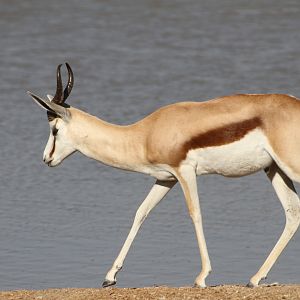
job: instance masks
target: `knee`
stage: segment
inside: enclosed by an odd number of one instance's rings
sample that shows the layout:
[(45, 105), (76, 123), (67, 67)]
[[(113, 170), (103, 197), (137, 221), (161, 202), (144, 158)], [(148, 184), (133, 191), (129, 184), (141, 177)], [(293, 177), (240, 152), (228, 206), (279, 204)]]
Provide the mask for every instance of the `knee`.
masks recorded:
[(194, 211), (190, 211), (189, 216), (190, 214), (190, 217), (194, 223), (197, 223), (202, 222), (202, 218), (200, 212), (197, 212), (193, 210)]
[(288, 219), (293, 222), (300, 222), (300, 203), (298, 202), (292, 205), (289, 205), (289, 206), (285, 211), (287, 218)]
[(140, 224), (142, 224), (146, 218), (148, 214), (148, 213), (143, 210), (137, 210), (136, 214), (135, 215), (135, 220), (134, 218), (135, 222), (136, 222)]
[(296, 206), (291, 206), (285, 211), (286, 215), (286, 226), (291, 229), (289, 230), (294, 233), (296, 231), (300, 224), (300, 206), (298, 205)]

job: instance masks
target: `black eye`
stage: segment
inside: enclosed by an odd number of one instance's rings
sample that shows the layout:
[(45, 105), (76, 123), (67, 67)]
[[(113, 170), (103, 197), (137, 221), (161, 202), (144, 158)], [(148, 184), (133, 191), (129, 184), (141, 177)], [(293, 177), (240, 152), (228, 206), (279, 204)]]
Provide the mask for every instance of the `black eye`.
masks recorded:
[(56, 136), (58, 132), (58, 130), (55, 126), (52, 130), (53, 137), (54, 136)]

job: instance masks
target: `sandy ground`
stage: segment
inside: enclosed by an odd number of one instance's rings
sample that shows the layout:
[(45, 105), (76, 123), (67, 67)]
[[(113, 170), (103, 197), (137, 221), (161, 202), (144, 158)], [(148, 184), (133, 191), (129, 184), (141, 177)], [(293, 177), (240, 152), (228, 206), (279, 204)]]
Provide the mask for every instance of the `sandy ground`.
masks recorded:
[(38, 290), (1, 291), (0, 294), (0, 300), (14, 300), (27, 299), (33, 300), (37, 299), (48, 300), (66, 300), (77, 300), (82, 299), (87, 300), (102, 299), (100, 300), (113, 299), (123, 300), (136, 299), (149, 299), (164, 300), (168, 299), (183, 300), (201, 299), (210, 300), (215, 299), (221, 300), (260, 299), (286, 299), (291, 300), (296, 299), (300, 299), (300, 285), (285, 285), (253, 288), (249, 288), (241, 286), (231, 286), (227, 285), (223, 286), (211, 287), (202, 289), (198, 288), (182, 287), (179, 288), (163, 286), (159, 287), (133, 288), (82, 289), (73, 288), (59, 289)]

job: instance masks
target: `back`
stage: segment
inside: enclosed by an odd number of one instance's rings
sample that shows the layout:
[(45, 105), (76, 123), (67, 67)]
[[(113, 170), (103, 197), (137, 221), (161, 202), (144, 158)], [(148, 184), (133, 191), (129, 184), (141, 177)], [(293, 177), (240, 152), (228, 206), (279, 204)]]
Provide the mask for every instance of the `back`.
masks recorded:
[[(164, 163), (172, 165), (178, 164), (178, 160), (183, 159), (188, 150), (196, 148), (202, 148), (216, 145), (224, 144), (228, 144), (243, 137), (244, 135), (258, 127), (266, 130), (270, 127), (269, 123), (274, 123), (275, 117), (284, 114), (292, 114), (296, 110), (291, 109), (291, 105), (297, 107), (296, 111), (298, 111), (299, 103), (295, 98), (285, 95), (234, 95), (211, 100), (206, 102), (182, 102), (169, 105), (158, 110), (139, 122), (138, 124), (148, 129), (146, 142), (147, 158), (150, 163)], [(208, 139), (212, 140), (207, 144)]]

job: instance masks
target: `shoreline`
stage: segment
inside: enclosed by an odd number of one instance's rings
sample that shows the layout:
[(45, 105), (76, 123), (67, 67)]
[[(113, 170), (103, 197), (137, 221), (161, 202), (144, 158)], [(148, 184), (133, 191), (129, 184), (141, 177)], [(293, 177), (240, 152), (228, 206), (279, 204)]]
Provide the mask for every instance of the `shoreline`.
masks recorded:
[(230, 300), (236, 300), (245, 299), (249, 300), (260, 299), (267, 300), (272, 299), (283, 299), (292, 300), (300, 299), (300, 284), (287, 284), (289, 285), (263, 286), (255, 288), (250, 288), (238, 285), (225, 285), (203, 288), (181, 287), (170, 287), (166, 286), (135, 288), (84, 288), (65, 288), (57, 289), (35, 290), (0, 291), (0, 300), (36, 300), (40, 299), (45, 300), (72, 300), (94, 300), (99, 299), (104, 300), (108, 299), (123, 300), (139, 299), (144, 300), (165, 300), (169, 299), (180, 300), (190, 300), (194, 299), (201, 300), (211, 300), (215, 299)]

